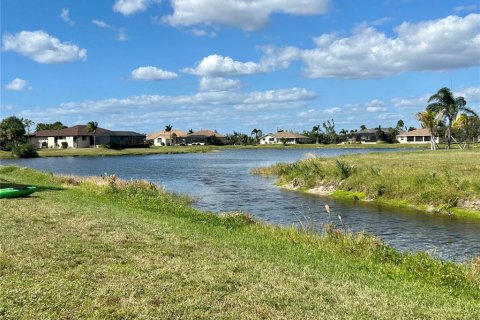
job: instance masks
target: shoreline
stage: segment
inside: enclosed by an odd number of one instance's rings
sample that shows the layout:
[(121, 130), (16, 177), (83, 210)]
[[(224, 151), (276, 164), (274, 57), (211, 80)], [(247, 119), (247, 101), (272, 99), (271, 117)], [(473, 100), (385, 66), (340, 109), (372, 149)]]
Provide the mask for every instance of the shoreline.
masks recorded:
[(480, 221), (480, 210), (472, 209), (468, 207), (458, 207), (450, 208), (451, 213), (441, 212), (436, 212), (436, 210), (433, 206), (409, 204), (409, 203), (399, 200), (393, 199), (373, 199), (367, 198), (362, 192), (347, 191), (335, 188), (332, 186), (319, 186), (309, 189), (305, 189), (300, 187), (296, 187), (290, 184), (275, 184), (281, 188), (293, 192), (304, 193), (316, 196), (329, 198), (342, 201), (360, 201), (365, 204), (382, 205), (392, 208), (401, 208), (415, 210), (426, 214), (444, 216), (448, 216), (458, 218), (465, 218)]
[(430, 214), (449, 215), (460, 218), (480, 219), (480, 193), (478, 192), (480, 184), (480, 150), (446, 150), (430, 152), (400, 152), (384, 154), (374, 153), (351, 155), (346, 155), (330, 158), (315, 157), (298, 161), (294, 163), (280, 163), (273, 166), (253, 169), (251, 173), (260, 175), (277, 177), (276, 185), (286, 189), (315, 195), (331, 197), (336, 199), (365, 202), (385, 205), (390, 207), (409, 208)]

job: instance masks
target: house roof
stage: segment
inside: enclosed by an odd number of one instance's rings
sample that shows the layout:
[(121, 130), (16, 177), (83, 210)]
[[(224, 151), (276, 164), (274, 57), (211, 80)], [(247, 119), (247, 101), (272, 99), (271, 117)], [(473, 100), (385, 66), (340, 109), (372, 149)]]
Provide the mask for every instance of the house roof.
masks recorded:
[[(39, 137), (49, 137), (72, 136), (93, 136), (93, 132), (87, 132), (87, 125), (77, 125), (71, 127), (55, 130), (41, 130), (36, 132), (32, 134), (32, 136)], [(136, 132), (128, 131), (113, 131), (98, 127), (95, 134), (97, 136), (145, 136)]]
[[(362, 130), (356, 133), (357, 134), (376, 134), (378, 128), (370, 128), (372, 129), (368, 129)], [(390, 133), (395, 130), (392, 128), (381, 128), (381, 130), (385, 133)]]
[(425, 128), (419, 128), (421, 129), (416, 129), (408, 132), (404, 132), (404, 133), (397, 135), (400, 136), (431, 136), (431, 133), (429, 129)]
[(286, 131), (281, 131), (283, 132), (279, 132), (272, 134), (265, 135), (265, 137), (268, 136), (272, 136), (278, 139), (285, 138), (294, 138), (299, 139), (304, 138), (302, 139), (307, 139), (309, 138), (305, 136), (300, 134)]
[(177, 137), (186, 137), (187, 135), (187, 133), (180, 130), (173, 129), (169, 132), (165, 130), (161, 130), (151, 134), (147, 135), (147, 139), (149, 140), (153, 140), (159, 137), (161, 137), (170, 138), (170, 134), (171, 134), (175, 133)]
[(204, 136), (208, 137), (215, 136), (219, 138), (224, 138), (224, 135), (221, 134), (210, 130), (200, 130), (189, 134), (186, 136)]

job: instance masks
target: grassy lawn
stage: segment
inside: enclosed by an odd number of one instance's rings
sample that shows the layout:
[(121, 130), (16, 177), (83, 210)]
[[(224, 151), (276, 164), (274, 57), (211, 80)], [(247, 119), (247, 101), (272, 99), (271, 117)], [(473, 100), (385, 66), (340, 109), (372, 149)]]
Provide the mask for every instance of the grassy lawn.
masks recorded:
[[(115, 149), (99, 148), (93, 149), (95, 148), (57, 149), (39, 149), (38, 153), (40, 157), (61, 157), (84, 156), (109, 156), (132, 155), (161, 154), (195, 153), (210, 152), (217, 148), (213, 146), (166, 146), (164, 147), (138, 148)], [(12, 158), (11, 152), (4, 151), (0, 151), (0, 158)]]
[(0, 181), (36, 185), (40, 190), (26, 199), (0, 199), (0, 319), (56, 319), (60, 318), (119, 319), (145, 318), (154, 319), (313, 319), (328, 318), (357, 319), (418, 319), (422, 318), (467, 319), (480, 319), (480, 260), (467, 266), (434, 260), (423, 254), (401, 254), (372, 237), (364, 234), (351, 235), (344, 231), (328, 229), (322, 237), (292, 228), (280, 228), (254, 222), (245, 215), (232, 214), (221, 216), (200, 212), (190, 207), (188, 199), (166, 193), (145, 182), (124, 182), (112, 179), (59, 177), (15, 167), (0, 167)]
[(480, 148), (470, 150), (448, 150), (389, 153), (377, 153), (342, 156), (337, 158), (313, 158), (304, 160), (291, 164), (278, 164), (271, 167), (255, 169), (254, 173), (265, 175), (277, 175), (279, 179), (279, 185), (308, 192), (331, 190), (331, 195), (335, 197), (352, 199), (354, 195), (358, 199), (378, 201), (401, 206), (414, 206), (424, 210), (442, 212), (446, 213), (450, 212), (465, 216), (480, 217)]

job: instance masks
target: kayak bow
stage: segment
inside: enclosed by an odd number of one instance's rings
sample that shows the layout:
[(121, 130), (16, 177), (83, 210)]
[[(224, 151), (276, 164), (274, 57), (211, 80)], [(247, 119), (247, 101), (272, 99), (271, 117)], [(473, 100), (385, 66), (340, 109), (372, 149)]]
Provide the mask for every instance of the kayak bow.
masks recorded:
[(25, 197), (35, 192), (36, 191), (36, 187), (32, 186), (28, 186), (26, 187), (19, 187), (1, 188), (0, 191), (0, 199), (7, 198)]

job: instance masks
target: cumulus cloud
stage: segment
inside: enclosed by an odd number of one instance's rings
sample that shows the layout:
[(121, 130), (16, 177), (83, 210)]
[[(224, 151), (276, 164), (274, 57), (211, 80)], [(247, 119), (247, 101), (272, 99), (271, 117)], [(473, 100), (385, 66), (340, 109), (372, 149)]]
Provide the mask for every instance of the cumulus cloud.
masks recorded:
[(373, 99), (373, 100), (366, 102), (365, 105), (366, 111), (371, 113), (374, 112), (386, 111), (385, 104), (382, 100), (377, 99)]
[(128, 37), (125, 32), (125, 29), (121, 28), (117, 28), (109, 24), (104, 21), (96, 19), (95, 19), (91, 22), (95, 25), (100, 28), (107, 29), (111, 30), (117, 33), (117, 40), (121, 41), (125, 41), (128, 40)]
[(364, 24), (355, 28), (351, 36), (342, 38), (335, 34), (325, 34), (313, 39), (316, 47), (312, 49), (302, 49), (294, 47), (280, 48), (266, 48), (263, 60), (274, 66), (287, 67), (293, 60), (302, 60), (306, 66), (304, 71), (307, 76), (313, 78), (342, 78), (346, 79), (365, 78), (379, 78), (398, 74), (409, 71), (436, 71), (470, 67), (479, 65), (480, 45), (480, 14), (470, 14), (465, 17), (451, 16), (441, 19), (426, 21), (414, 24), (404, 22), (395, 29), (396, 37), (391, 37)]
[(240, 75), (247, 75), (259, 73), (267, 71), (263, 65), (257, 63), (251, 62), (242, 62), (236, 61), (229, 57), (225, 57), (220, 55), (214, 54), (206, 57), (194, 68), (187, 68), (182, 71), (195, 75), (202, 76), (209, 76), (218, 77)]
[(288, 88), (286, 89), (281, 89), (258, 92), (236, 92), (228, 91), (200, 92), (195, 94), (189, 95), (169, 96), (165, 95), (137, 95), (124, 98), (116, 98), (78, 102), (69, 102), (63, 103), (57, 108), (51, 110), (54, 114), (63, 115), (101, 113), (111, 114), (112, 113), (124, 113), (131, 110), (131, 108), (152, 110), (156, 109), (160, 110), (171, 107), (190, 108), (206, 108), (216, 106), (221, 106), (225, 107), (232, 106), (265, 105), (267, 104), (273, 106), (288, 103), (294, 103), (310, 101), (316, 98), (316, 93), (303, 88)]
[[(420, 109), (424, 108), (428, 103), (429, 98), (434, 92), (430, 93), (416, 96), (404, 97), (396, 97), (391, 99), (393, 106), (400, 108), (412, 108)], [(453, 93), (455, 97), (463, 96), (469, 105), (480, 101), (480, 87), (469, 86), (455, 91)]]
[(69, 13), (69, 9), (67, 8), (62, 8), (61, 12), (59, 16), (63, 21), (67, 23), (71, 26), (73, 26), (75, 24), (74, 21), (71, 20)]
[(200, 91), (225, 91), (237, 89), (241, 87), (241, 82), (238, 80), (231, 79), (219, 77), (202, 77), (200, 81), (199, 86)]
[(8, 51), (13, 51), (30, 58), (39, 63), (50, 64), (71, 62), (78, 60), (86, 60), (87, 56), (87, 50), (70, 43), (63, 43), (58, 39), (41, 30), (37, 31), (22, 31), (16, 34), (5, 34), (3, 37), (3, 50)]
[(116, 0), (116, 1), (113, 6), (113, 10), (126, 16), (128, 16), (134, 14), (138, 12), (144, 11), (152, 4), (156, 2), (161, 2), (158, 0)]
[(140, 67), (132, 71), (131, 74), (132, 79), (137, 80), (151, 81), (164, 80), (169, 80), (177, 78), (178, 75), (176, 73), (163, 70), (159, 68), (152, 66), (146, 66), (144, 67)]
[(172, 0), (173, 14), (163, 17), (164, 22), (173, 26), (181, 26), (221, 24), (239, 28), (248, 31), (258, 30), (268, 23), (270, 15), (274, 13), (281, 13), (295, 15), (314, 15), (326, 13), (328, 10), (329, 0), (257, 0), (253, 1), (235, 0)]
[(5, 85), (5, 89), (15, 91), (19, 91), (30, 90), (32, 89), (28, 82), (25, 80), (20, 78), (16, 78), (9, 83)]

